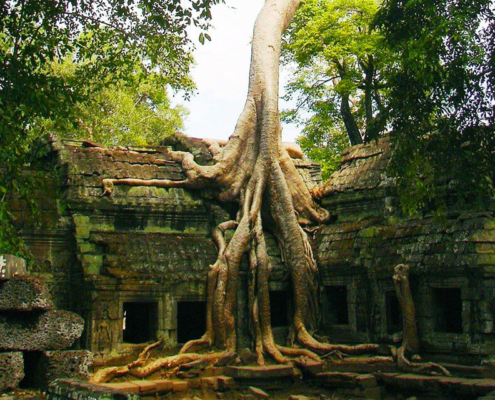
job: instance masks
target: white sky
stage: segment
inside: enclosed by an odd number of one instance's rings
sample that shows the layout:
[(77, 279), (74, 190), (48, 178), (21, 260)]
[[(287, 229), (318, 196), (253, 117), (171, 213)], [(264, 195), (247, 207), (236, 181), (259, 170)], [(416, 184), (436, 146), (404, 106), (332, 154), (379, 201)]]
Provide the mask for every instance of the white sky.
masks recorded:
[[(193, 137), (226, 139), (233, 133), (235, 125), (244, 105), (247, 93), (252, 33), (255, 20), (265, 0), (229, 0), (227, 5), (222, 4), (214, 7), (212, 13), (214, 26), (209, 33), (212, 39), (211, 43), (206, 40), (205, 45), (197, 44), (197, 48), (194, 54), (196, 65), (192, 71), (193, 78), (197, 85), (198, 93), (189, 101), (183, 101), (178, 95), (173, 102), (181, 103), (191, 111), (185, 122), (185, 133)], [(294, 141), (299, 132), (294, 125), (283, 125), (283, 141)], [(283, 72), (282, 70), (281, 89), (284, 85)], [(190, 36), (195, 39), (199, 36), (194, 33)], [(280, 109), (285, 108), (281, 102)]]

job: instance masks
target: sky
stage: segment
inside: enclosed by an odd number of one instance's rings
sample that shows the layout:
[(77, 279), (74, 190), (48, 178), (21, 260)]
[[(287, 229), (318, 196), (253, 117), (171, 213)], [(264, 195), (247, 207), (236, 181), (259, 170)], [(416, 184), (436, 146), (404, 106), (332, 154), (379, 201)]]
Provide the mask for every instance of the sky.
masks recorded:
[[(255, 20), (265, 1), (266, 0), (229, 0), (228, 5), (222, 4), (214, 7), (212, 13), (214, 26), (209, 33), (212, 39), (211, 43), (206, 41), (204, 45), (198, 43), (194, 55), (196, 63), (192, 71), (193, 78), (197, 86), (198, 92), (190, 101), (185, 101), (179, 96), (174, 99), (174, 104), (182, 104), (189, 109), (190, 113), (185, 122), (184, 132), (192, 137), (205, 138), (227, 139), (233, 132), (238, 118), (243, 108), (246, 99), (248, 84), (252, 33)], [(283, 141), (294, 141), (299, 132), (294, 125), (283, 125)], [(288, 73), (281, 70), (281, 89)], [(190, 33), (193, 40), (199, 36), (195, 33)], [(281, 102), (280, 109), (284, 108)]]

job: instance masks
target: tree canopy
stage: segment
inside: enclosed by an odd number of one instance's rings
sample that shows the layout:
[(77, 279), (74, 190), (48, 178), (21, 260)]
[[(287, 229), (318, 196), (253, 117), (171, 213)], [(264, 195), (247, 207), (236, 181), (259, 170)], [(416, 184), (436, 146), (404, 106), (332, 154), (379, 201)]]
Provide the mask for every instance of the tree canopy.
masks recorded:
[(390, 111), (392, 120), (395, 149), (392, 167), (398, 179), (399, 187), (405, 207), (412, 211), (431, 202), (437, 209), (441, 209), (446, 187), (456, 189), (460, 197), (476, 198), (480, 195), (492, 195), (495, 164), (495, 133), (494, 129), (495, 95), (495, 17), (493, 3), (489, 0), (467, 1), (441, 0), (386, 0), (377, 18), (376, 24), (383, 32), (387, 44), (398, 55), (391, 78)]
[[(42, 121), (40, 128), (46, 131), (56, 134), (60, 137), (79, 139), (87, 139), (108, 147), (133, 145), (137, 146), (152, 145), (158, 144), (164, 137), (174, 133), (183, 128), (183, 117), (187, 114), (187, 110), (181, 106), (172, 107), (169, 98), (166, 87), (161, 76), (155, 72), (147, 73), (141, 69), (141, 65), (137, 63), (133, 74), (125, 79), (102, 87), (98, 80), (86, 80), (87, 91), (91, 94), (82, 101), (76, 101), (73, 106), (71, 119), (53, 117)], [(51, 64), (54, 74), (62, 76), (66, 82), (76, 79), (76, 71), (78, 67), (70, 58)]]
[[(382, 34), (371, 25), (381, 2), (377, 0), (305, 0), (299, 9), (284, 36), (283, 62), (294, 65), (295, 72), (287, 87), (287, 99), (297, 97), (297, 107), (285, 112), (284, 117), (286, 121), (297, 122), (304, 126), (303, 135), (299, 141), (309, 155), (318, 159), (318, 155), (311, 149), (310, 142), (316, 147), (316, 151), (335, 158), (345, 145), (346, 141), (352, 145), (363, 143), (375, 138), (384, 130), (386, 123), (387, 91), (386, 72), (392, 61), (392, 55), (386, 46), (382, 46)], [(347, 140), (343, 136), (340, 132), (345, 132)]]

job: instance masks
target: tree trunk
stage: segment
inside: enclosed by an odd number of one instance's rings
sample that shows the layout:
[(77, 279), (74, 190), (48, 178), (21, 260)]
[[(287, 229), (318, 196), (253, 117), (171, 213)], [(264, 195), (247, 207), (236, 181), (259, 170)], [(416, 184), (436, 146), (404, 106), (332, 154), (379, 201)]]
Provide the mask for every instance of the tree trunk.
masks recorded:
[[(256, 21), (253, 38), (249, 88), (246, 103), (233, 133), (224, 149), (212, 148), (215, 164), (211, 166), (201, 166), (195, 163), (192, 154), (183, 152), (171, 152), (171, 157), (181, 163), (187, 177), (184, 181), (120, 179), (104, 179), (104, 194), (111, 194), (114, 185), (149, 185), (167, 187), (201, 188), (206, 186), (218, 188), (218, 200), (240, 202), (240, 209), (236, 221), (227, 221), (212, 232), (219, 251), (217, 261), (210, 267), (207, 289), (207, 330), (201, 339), (186, 343), (178, 357), (201, 345), (214, 345), (229, 354), (236, 351), (236, 312), (240, 262), (243, 254), (248, 253), (251, 272), (249, 286), (250, 324), (259, 365), (264, 362), (264, 354), (281, 363), (289, 362), (288, 356), (303, 356), (319, 359), (312, 351), (323, 353), (338, 351), (354, 354), (377, 349), (377, 345), (341, 346), (318, 342), (308, 333), (318, 327), (318, 271), (307, 235), (300, 224), (321, 223), (328, 219), (329, 213), (317, 206), (287, 152), (281, 145), (281, 130), (278, 107), (279, 85), (279, 62), (282, 36), (301, 0), (266, 0)], [(268, 282), (271, 267), (267, 253), (264, 235), (264, 230), (270, 230), (280, 244), (283, 259), (292, 279), (294, 312), (290, 335), (306, 349), (286, 348), (275, 344), (271, 325)], [(235, 228), (232, 239), (227, 243), (224, 237), (224, 230)], [(103, 378), (95, 376), (94, 381), (109, 379), (113, 372)], [(175, 363), (168, 360), (155, 365), (170, 365)]]
[(341, 95), (341, 115), (348, 134), (349, 139), (352, 146), (364, 143), (359, 129), (356, 123), (349, 104), (349, 95)]

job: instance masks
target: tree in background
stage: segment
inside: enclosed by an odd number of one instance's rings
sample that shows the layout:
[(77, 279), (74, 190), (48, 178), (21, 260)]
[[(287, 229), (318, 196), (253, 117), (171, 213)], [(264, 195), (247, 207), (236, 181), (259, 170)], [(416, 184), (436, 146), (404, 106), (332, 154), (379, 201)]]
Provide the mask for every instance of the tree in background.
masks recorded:
[[(40, 125), (43, 130), (57, 134), (61, 137), (94, 141), (107, 147), (136, 145), (134, 146), (157, 145), (164, 137), (174, 133), (183, 128), (183, 118), (187, 113), (186, 109), (181, 106), (171, 107), (166, 87), (161, 76), (155, 73), (147, 73), (143, 71), (140, 64), (136, 64), (135, 72), (125, 80), (117, 81), (105, 87), (100, 86), (98, 82), (87, 81), (86, 84), (89, 95), (82, 101), (76, 102), (73, 106), (71, 119), (56, 117), (43, 120)], [(53, 70), (54, 74), (63, 77), (64, 81), (69, 82), (77, 79), (76, 72), (78, 66), (72, 62), (71, 57), (50, 66)]]
[(456, 189), (461, 199), (466, 198), (474, 199), (493, 194), (493, 182), (495, 166), (495, 132), (494, 127), (495, 97), (495, 18), (493, 2), (489, 0), (465, 1), (441, 0), (386, 0), (377, 18), (377, 24), (385, 35), (386, 43), (399, 55), (391, 78), (390, 107), (395, 148), (392, 168), (397, 177), (404, 208), (413, 211), (425, 205), (432, 205), (439, 210), (443, 207), (445, 188)]
[(304, 151), (318, 161), (322, 161), (325, 169), (325, 162), (311, 147), (317, 148), (316, 152), (335, 159), (344, 147), (363, 143), (375, 138), (386, 128), (387, 86), (385, 75), (392, 61), (391, 53), (382, 45), (382, 34), (377, 30), (372, 28), (372, 23), (381, 2), (377, 0), (305, 0), (301, 6), (284, 36), (283, 61), (287, 64), (294, 64), (295, 75), (288, 85), (286, 99), (297, 98), (297, 104), (295, 108), (285, 112), (284, 117), (287, 122), (296, 122), (303, 125), (303, 135), (299, 140)]
[[(165, 2), (142, 0), (70, 0), (9, 0), (0, 3), (0, 252), (18, 252), (19, 247), (12, 227), (6, 201), (9, 195), (28, 197), (33, 184), (22, 171), (42, 151), (36, 139), (43, 131), (40, 121), (49, 119), (58, 120), (73, 120), (76, 103), (83, 103), (93, 91), (127, 79), (133, 79), (137, 62), (143, 72), (156, 73), (155, 77), (176, 89), (184, 89), (190, 92), (192, 84), (187, 74), (192, 61), (190, 51), (193, 45), (186, 31), (187, 26), (194, 25), (201, 29), (200, 41), (204, 42), (211, 15), (211, 6), (223, 0), (204, 0), (190, 1), (172, 0)], [(73, 54), (76, 65), (74, 75), (78, 78), (69, 82), (48, 66), (58, 59), (63, 59)]]

